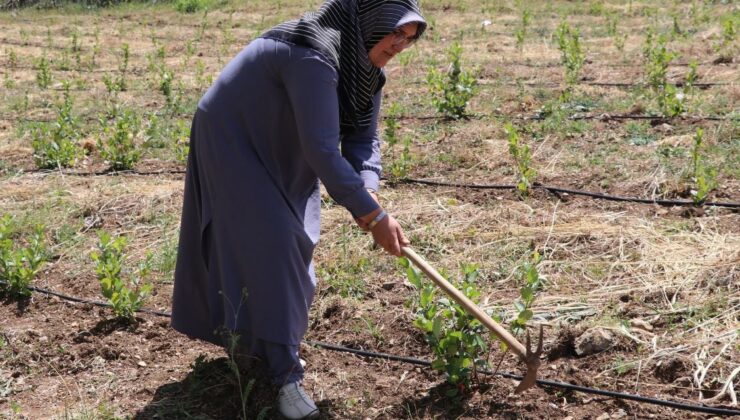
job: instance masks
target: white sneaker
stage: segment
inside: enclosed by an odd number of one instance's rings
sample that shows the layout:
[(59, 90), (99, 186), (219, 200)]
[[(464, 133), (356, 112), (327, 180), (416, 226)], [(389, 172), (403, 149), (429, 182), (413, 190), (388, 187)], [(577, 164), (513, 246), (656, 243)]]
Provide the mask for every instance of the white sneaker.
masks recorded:
[(307, 363), (304, 359), (300, 358), (299, 360), (301, 367), (305, 369), (307, 364)]
[(283, 386), (279, 392), (278, 404), (280, 414), (287, 419), (295, 420), (300, 419), (315, 419), (319, 417), (319, 411), (313, 400), (308, 396), (302, 387), (299, 382), (292, 382)]

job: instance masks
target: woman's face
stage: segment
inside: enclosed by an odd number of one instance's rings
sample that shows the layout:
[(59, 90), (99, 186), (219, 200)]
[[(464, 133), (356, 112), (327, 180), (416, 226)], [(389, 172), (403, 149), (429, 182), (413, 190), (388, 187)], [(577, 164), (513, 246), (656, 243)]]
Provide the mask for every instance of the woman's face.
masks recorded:
[(418, 27), (418, 23), (412, 22), (401, 27), (395, 31), (387, 35), (382, 39), (369, 51), (368, 55), (369, 59), (374, 66), (378, 68), (384, 67), (391, 58), (411, 45), (416, 35)]

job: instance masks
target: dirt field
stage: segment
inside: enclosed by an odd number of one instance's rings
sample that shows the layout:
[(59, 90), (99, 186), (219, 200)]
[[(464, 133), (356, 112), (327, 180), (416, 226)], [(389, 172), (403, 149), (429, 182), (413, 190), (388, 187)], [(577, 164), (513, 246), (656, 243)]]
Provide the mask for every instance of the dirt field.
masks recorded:
[[(381, 127), (386, 179), (379, 194), (384, 207), (402, 223), (415, 249), (450, 279), (461, 279), (464, 264), (478, 266), (479, 305), (497, 315), (507, 327), (519, 314), (514, 304), (523, 285), (519, 270), (536, 250), (544, 257), (536, 268), (544, 281), (532, 304), (530, 326), (544, 325), (546, 347), (539, 378), (697, 405), (738, 410), (734, 389), (740, 382), (740, 214), (740, 70), (740, 12), (736, 2), (672, 1), (427, 1), (422, 4), (430, 26), (424, 38), (388, 64)], [(127, 237), (125, 272), (130, 272), (151, 253), (151, 294), (143, 307), (169, 312), (177, 245), (189, 123), (197, 101), (230, 58), (262, 31), (318, 5), (318, 1), (213, 2), (207, 12), (179, 13), (174, 3), (128, 4), (104, 8), (78, 6), (0, 11), (0, 67), (3, 77), (0, 108), (0, 214), (13, 216), (12, 242), (24, 247), (36, 225), (41, 225), (49, 259), (30, 285), (87, 300), (104, 301), (91, 255), (97, 246), (99, 229)], [(133, 324), (117, 319), (109, 308), (34, 292), (29, 298), (3, 297), (0, 315), (0, 419), (183, 419), (277, 418), (276, 390), (264, 383), (260, 368), (236, 376), (229, 368), (224, 350), (174, 333), (166, 316), (140, 312)], [(445, 394), (455, 387), (429, 367), (332, 351), (305, 344), (301, 355), (308, 363), (305, 384), (327, 419), (511, 419), (708, 418), (712, 416), (547, 387), (514, 396), (516, 381), (482, 375), (456, 399)], [(397, 260), (372, 247), (371, 238), (355, 226), (350, 214), (324, 193), (321, 241), (314, 255), (319, 282), (306, 339), (375, 352), (433, 360), (423, 332), (414, 325), (419, 294)], [(534, 183), (625, 197), (691, 201), (700, 189), (699, 177), (711, 185), (706, 200), (735, 206), (667, 206), (603, 200), (536, 189), (524, 197), (511, 189), (477, 189), (401, 182), (408, 178), (471, 184), (516, 184), (520, 178), (503, 126), (510, 121), (531, 153)], [(435, 109), (427, 79), (430, 69), (448, 70), (450, 46), (458, 39), (463, 47), (462, 66), (476, 75), (477, 90), (463, 119), (447, 120)], [(72, 142), (83, 150), (71, 167), (39, 171), (33, 143), (42, 127), (73, 127)], [(132, 171), (112, 172), (99, 143), (125, 110), (139, 118), (127, 128), (141, 154)], [(653, 54), (661, 34), (674, 57), (666, 67), (666, 82), (678, 90), (663, 98), (683, 109), (668, 117), (650, 80), (645, 50), (648, 33), (653, 33)], [(573, 86), (567, 86), (556, 32), (562, 21), (579, 30), (585, 60)], [(491, 338), (490, 368), (521, 374), (521, 366)], [(600, 352), (581, 351), (593, 334), (605, 338)], [(74, 124), (59, 116), (66, 98)], [(703, 129), (703, 144), (696, 148), (697, 128)], [(238, 391), (254, 380), (246, 399)], [(529, 25), (522, 27), (523, 11), (530, 13)]]

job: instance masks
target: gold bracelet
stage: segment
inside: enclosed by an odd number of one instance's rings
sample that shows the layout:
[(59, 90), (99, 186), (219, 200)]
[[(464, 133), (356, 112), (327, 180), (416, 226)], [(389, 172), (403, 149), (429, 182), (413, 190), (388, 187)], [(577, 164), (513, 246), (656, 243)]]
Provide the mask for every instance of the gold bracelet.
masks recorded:
[(368, 224), (368, 229), (370, 230), (375, 226), (383, 219), (387, 216), (387, 214), (384, 210), (380, 210), (382, 211), (372, 219)]

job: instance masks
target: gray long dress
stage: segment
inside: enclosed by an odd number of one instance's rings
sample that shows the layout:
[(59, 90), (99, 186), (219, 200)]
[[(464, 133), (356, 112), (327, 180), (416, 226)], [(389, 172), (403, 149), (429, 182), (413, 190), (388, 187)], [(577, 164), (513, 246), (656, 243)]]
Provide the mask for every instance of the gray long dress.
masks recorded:
[(319, 238), (320, 209), (319, 178), (333, 199), (356, 216), (368, 214), (378, 207), (365, 188), (377, 189), (380, 170), (379, 140), (376, 131), (380, 92), (375, 95), (375, 114), (371, 126), (366, 131), (346, 136), (340, 136), (336, 70), (315, 50), (261, 37), (252, 42), (228, 64), (214, 84), (200, 101), (193, 121), (173, 297), (172, 327), (187, 335), (221, 345), (223, 340), (216, 330), (223, 329), (238, 333), (246, 344), (255, 338), (285, 345), (298, 345), (307, 331), (308, 313), (316, 286), (311, 256)]

